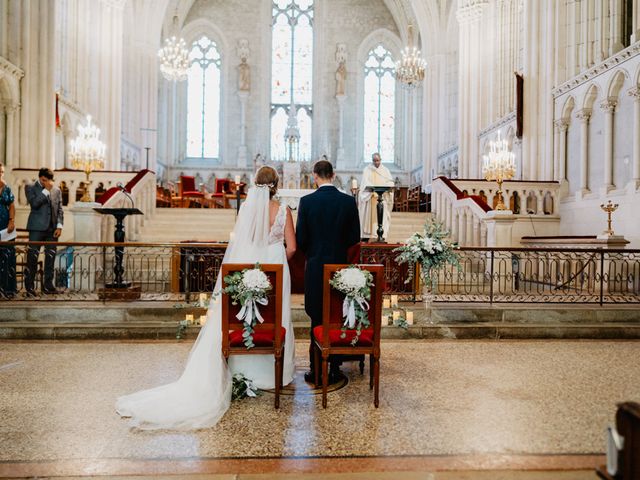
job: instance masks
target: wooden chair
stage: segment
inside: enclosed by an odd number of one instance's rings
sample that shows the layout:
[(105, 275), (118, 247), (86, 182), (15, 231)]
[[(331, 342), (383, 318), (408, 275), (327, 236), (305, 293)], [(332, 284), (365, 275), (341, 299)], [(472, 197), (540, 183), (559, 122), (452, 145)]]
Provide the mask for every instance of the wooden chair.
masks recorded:
[(407, 211), (412, 212), (418, 212), (420, 207), (420, 196), (421, 188), (418, 184), (417, 186), (410, 187), (407, 194)]
[(382, 295), (384, 288), (384, 265), (359, 265), (359, 267), (370, 271), (373, 275), (374, 286), (372, 286), (369, 313), (370, 328), (363, 330), (355, 347), (350, 344), (355, 335), (356, 330), (347, 330), (345, 339), (340, 338), (342, 325), (344, 321), (342, 316), (344, 295), (330, 286), (329, 281), (335, 272), (349, 265), (330, 264), (324, 266), (323, 286), (323, 323), (313, 329), (315, 362), (316, 368), (316, 384), (320, 383), (318, 368), (321, 364), (322, 390), (322, 405), (325, 409), (327, 405), (328, 371), (329, 355), (369, 355), (370, 363), (370, 389), (374, 389), (374, 404), (377, 409), (379, 402), (379, 375), (380, 339), (382, 308)]
[(394, 194), (394, 205), (393, 210), (399, 212), (408, 212), (408, 198), (407, 200), (408, 192), (408, 187), (396, 187)]
[(200, 191), (196, 188), (195, 181), (195, 177), (191, 176), (180, 176), (180, 182), (179, 195), (181, 198), (183, 203), (182, 204), (183, 207), (189, 207), (191, 203), (192, 199), (196, 204), (201, 205), (201, 201), (204, 197), (204, 193)]
[(616, 413), (616, 427), (618, 434), (624, 438), (624, 445), (618, 457), (618, 472), (614, 477), (607, 472), (606, 466), (599, 467), (596, 471), (599, 478), (607, 480), (635, 480), (640, 478), (640, 404), (633, 402), (626, 402), (618, 405), (618, 409)]
[[(286, 332), (282, 324), (282, 292), (283, 268), (281, 264), (261, 264), (260, 268), (267, 274), (273, 287), (268, 295), (268, 304), (260, 307), (260, 313), (264, 319), (264, 323), (259, 323), (254, 327), (253, 340), (255, 347), (247, 349), (243, 342), (243, 324), (236, 317), (242, 306), (232, 304), (231, 297), (223, 293), (221, 301), (222, 315), (222, 353), (226, 360), (232, 355), (248, 355), (273, 354), (275, 359), (275, 408), (279, 409), (280, 393), (282, 387), (284, 348)], [(254, 268), (255, 264), (223, 264), (220, 274), (223, 279), (221, 287), (225, 287), (224, 277), (228, 274), (246, 269)]]
[(232, 181), (228, 179), (225, 178), (221, 179), (216, 179), (215, 182), (214, 191), (211, 196), (213, 203), (215, 208), (229, 208), (228, 198), (227, 196), (232, 193), (231, 188)]

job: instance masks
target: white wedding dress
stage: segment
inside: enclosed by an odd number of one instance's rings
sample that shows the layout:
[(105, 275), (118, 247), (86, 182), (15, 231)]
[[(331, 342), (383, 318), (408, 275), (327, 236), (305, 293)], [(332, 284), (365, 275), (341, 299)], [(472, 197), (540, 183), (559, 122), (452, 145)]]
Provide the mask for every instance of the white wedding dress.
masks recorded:
[[(131, 425), (141, 429), (198, 429), (215, 425), (228, 409), (231, 401), (232, 374), (241, 373), (259, 388), (266, 389), (275, 387), (274, 368), (274, 356), (268, 355), (231, 356), (228, 366), (221, 353), (221, 302), (212, 300), (207, 313), (207, 320), (190, 352), (184, 371), (176, 382), (120, 397), (115, 404), (118, 415), (131, 418)], [(279, 207), (273, 226), (269, 226), (269, 188), (256, 186), (250, 189), (246, 199), (240, 210), (232, 238), (222, 263), (259, 263), (283, 264), (283, 275), (282, 324), (286, 329), (283, 376), (283, 384), (287, 385), (294, 379), (294, 336), (291, 321), (290, 298), (290, 277), (284, 245), (284, 231), (286, 220), (286, 206)], [(214, 292), (219, 292), (221, 285), (221, 278), (217, 277)]]

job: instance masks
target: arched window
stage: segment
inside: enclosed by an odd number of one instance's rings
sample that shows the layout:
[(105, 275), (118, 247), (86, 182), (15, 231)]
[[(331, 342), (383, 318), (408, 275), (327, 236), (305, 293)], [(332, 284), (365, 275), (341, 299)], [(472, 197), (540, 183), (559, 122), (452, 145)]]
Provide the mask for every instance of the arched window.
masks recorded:
[(306, 160), (311, 159), (312, 117), (313, 29), (313, 0), (273, 0), (272, 7), (272, 67), (271, 90), (271, 158), (275, 160), (288, 160), (290, 155), (285, 136), (292, 106), (300, 137), (299, 145), (293, 159)]
[(372, 153), (379, 152), (383, 162), (394, 162), (395, 158), (395, 64), (390, 52), (381, 44), (369, 51), (364, 69), (364, 155), (365, 161), (370, 161)]
[(219, 158), (220, 148), (220, 98), (221, 76), (221, 59), (217, 44), (205, 36), (203, 36), (193, 43), (189, 58), (191, 63), (188, 73), (187, 102), (187, 157), (215, 159)]

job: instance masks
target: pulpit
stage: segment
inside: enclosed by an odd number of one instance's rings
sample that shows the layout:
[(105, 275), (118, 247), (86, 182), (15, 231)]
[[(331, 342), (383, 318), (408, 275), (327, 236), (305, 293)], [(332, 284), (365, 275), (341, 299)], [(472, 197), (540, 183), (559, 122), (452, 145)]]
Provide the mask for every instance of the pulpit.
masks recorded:
[(369, 186), (365, 188), (365, 191), (372, 192), (377, 194), (377, 217), (378, 227), (376, 232), (378, 236), (377, 241), (379, 243), (386, 243), (383, 238), (384, 234), (383, 221), (384, 210), (383, 197), (384, 193), (392, 189), (394, 187), (386, 186)]
[[(105, 278), (105, 287), (98, 290), (99, 299), (118, 300), (134, 300), (140, 298), (141, 290), (140, 286), (135, 286), (130, 282), (124, 282), (124, 268), (123, 264), (124, 254), (124, 246), (115, 246), (114, 251), (113, 282), (109, 283), (106, 282), (106, 272), (104, 272)], [(144, 213), (136, 208), (95, 208), (94, 210), (103, 215), (114, 215), (116, 222), (114, 236), (114, 243), (125, 243), (124, 219), (129, 215), (141, 215)]]

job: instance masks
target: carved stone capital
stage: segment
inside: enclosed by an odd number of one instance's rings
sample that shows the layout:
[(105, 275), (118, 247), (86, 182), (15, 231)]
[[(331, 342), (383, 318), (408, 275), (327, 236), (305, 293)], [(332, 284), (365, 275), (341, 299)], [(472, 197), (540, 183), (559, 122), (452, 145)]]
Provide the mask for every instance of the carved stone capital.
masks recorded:
[(601, 110), (602, 109), (605, 113), (612, 114), (613, 114), (618, 103), (616, 99), (607, 99), (600, 103)]
[(484, 0), (463, 0), (456, 12), (456, 18), (460, 24), (469, 24), (479, 20), (483, 14), (484, 8), (488, 5), (488, 1)]
[(575, 117), (583, 123), (588, 123), (590, 119), (592, 113), (591, 109), (586, 108), (576, 112), (576, 113)]
[(631, 97), (633, 97), (636, 102), (640, 101), (640, 88), (638, 87), (634, 87), (636, 88), (633, 88), (628, 91), (628, 95)]
[(568, 129), (569, 124), (569, 120), (565, 118), (554, 121), (554, 124), (557, 130), (562, 133), (566, 132)]

